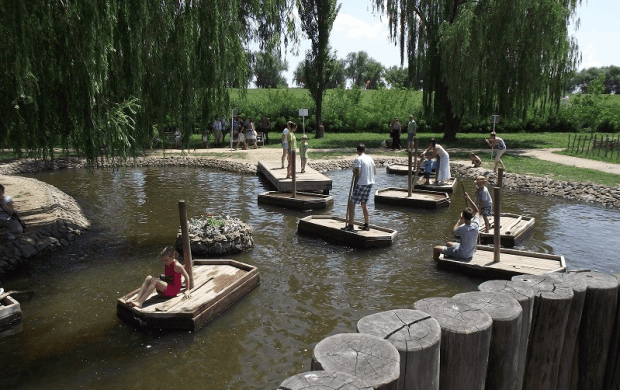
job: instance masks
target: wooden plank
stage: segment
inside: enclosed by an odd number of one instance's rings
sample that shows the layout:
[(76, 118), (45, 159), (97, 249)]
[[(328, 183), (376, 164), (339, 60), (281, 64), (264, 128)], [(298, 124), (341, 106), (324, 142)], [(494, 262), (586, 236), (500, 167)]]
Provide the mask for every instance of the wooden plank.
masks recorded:
[(438, 191), (442, 192), (453, 193), (457, 182), (457, 179), (454, 177), (448, 179), (445, 185), (436, 185), (436, 177), (434, 177), (429, 180), (430, 184), (426, 185), (427, 184), (415, 184), (414, 189), (417, 189), (433, 191)]
[(366, 248), (391, 245), (397, 234), (395, 230), (380, 227), (373, 225), (369, 225), (370, 231), (359, 230), (361, 223), (354, 221), (355, 231), (345, 231), (340, 228), (345, 226), (346, 220), (342, 218), (331, 216), (316, 215), (306, 217), (299, 220), (298, 229), (299, 233), (321, 237), (326, 239), (343, 243), (350, 246)]
[(380, 203), (406, 207), (411, 207), (429, 209), (436, 209), (442, 207), (448, 207), (450, 204), (450, 199), (448, 194), (443, 192), (420, 190), (413, 190), (410, 197), (407, 189), (389, 187), (391, 188), (380, 189), (375, 192), (375, 203)]
[[(327, 195), (332, 188), (332, 180), (328, 177), (308, 166), (307, 165), (305, 173), (296, 172), (296, 190), (308, 192), (315, 191), (320, 191)], [(286, 168), (281, 168), (281, 164), (279, 160), (277, 161), (259, 161), (257, 165), (257, 171), (264, 175), (279, 192), (292, 192), (292, 178), (286, 178), (287, 171)]]

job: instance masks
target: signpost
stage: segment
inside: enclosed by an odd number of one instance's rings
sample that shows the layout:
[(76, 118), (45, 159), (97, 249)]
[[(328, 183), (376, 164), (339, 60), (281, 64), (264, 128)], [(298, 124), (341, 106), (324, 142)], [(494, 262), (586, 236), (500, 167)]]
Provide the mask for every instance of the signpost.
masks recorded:
[(309, 116), (308, 115), (308, 109), (299, 109), (299, 116), (303, 117), (302, 118), (302, 124), (303, 134), (305, 134), (305, 117)]

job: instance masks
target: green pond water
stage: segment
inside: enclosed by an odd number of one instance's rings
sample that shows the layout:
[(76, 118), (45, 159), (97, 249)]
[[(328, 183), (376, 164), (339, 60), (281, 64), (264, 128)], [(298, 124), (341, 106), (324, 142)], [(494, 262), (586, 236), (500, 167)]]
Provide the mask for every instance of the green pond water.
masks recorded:
[[(34, 291), (33, 299), (21, 301), (24, 318), (21, 332), (0, 339), (0, 389), (129, 389), (181, 387), (208, 389), (275, 389), (285, 378), (309, 370), (314, 345), (329, 335), (355, 331), (357, 321), (370, 313), (397, 308), (411, 308), (418, 299), (436, 296), (448, 296), (477, 289), (482, 280), (437, 269), (432, 259), (432, 247), (451, 238), (451, 229), (465, 204), (459, 185), (448, 210), (430, 211), (380, 206), (369, 203), (371, 223), (398, 230), (398, 237), (390, 248), (360, 250), (297, 234), (297, 220), (308, 214), (257, 205), (257, 195), (269, 188), (261, 177), (178, 167), (129, 169), (125, 172), (69, 170), (33, 175), (76, 198), (93, 224), (92, 229), (64, 250), (35, 261), (16, 275), (3, 279), (3, 288)], [(147, 274), (158, 275), (163, 272), (158, 256), (163, 247), (174, 243), (178, 226), (178, 200), (185, 199), (190, 217), (208, 213), (234, 216), (254, 226), (254, 250), (230, 257), (259, 267), (261, 285), (197, 332), (139, 330), (116, 318), (116, 299), (139, 286)], [(535, 232), (517, 248), (565, 255), (569, 268), (583, 268), (616, 274), (620, 272), (617, 237), (620, 230), (620, 214), (617, 210), (504, 190), (503, 210), (536, 217)], [(333, 181), (334, 208), (324, 213), (344, 216), (351, 171), (328, 172)], [(388, 175), (380, 168), (375, 188), (406, 187), (406, 176)], [(473, 182), (466, 182), (466, 189), (473, 194)]]

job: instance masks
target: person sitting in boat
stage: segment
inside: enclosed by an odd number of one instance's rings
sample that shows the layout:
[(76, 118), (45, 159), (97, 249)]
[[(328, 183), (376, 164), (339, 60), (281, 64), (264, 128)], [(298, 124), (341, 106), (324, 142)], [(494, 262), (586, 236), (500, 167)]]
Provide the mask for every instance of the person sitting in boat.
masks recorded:
[(477, 186), (476, 193), (476, 200), (477, 206), (480, 211), (485, 223), (485, 233), (488, 233), (490, 228), (489, 217), (493, 215), (493, 202), (490, 194), (488, 190), (485, 185), (487, 179), (483, 176), (478, 176), (474, 181)]
[(447, 242), (447, 246), (434, 246), (434, 259), (438, 261), (440, 254), (444, 254), (444, 256), (459, 259), (471, 259), (475, 253), (479, 230), (479, 209), (468, 194), (465, 191), (464, 197), (471, 206), (464, 209), (461, 214), (459, 219), (454, 226), (453, 231), (454, 235), (460, 238), (460, 243)]
[(182, 264), (177, 260), (178, 254), (172, 246), (167, 246), (160, 254), (162, 260), (164, 264), (164, 271), (165, 281), (152, 277), (151, 275), (147, 276), (138, 293), (131, 299), (127, 303), (132, 306), (141, 308), (148, 297), (155, 291), (165, 297), (170, 298), (175, 297), (180, 291), (182, 286), (181, 279), (181, 275), (185, 279), (185, 283), (187, 287), (184, 293), (184, 299), (190, 298), (190, 291), (193, 287), (193, 280), (189, 276)]
[(475, 152), (470, 152), (471, 164), (472, 162), (473, 167), (480, 167), (482, 163), (481, 158), (474, 153)]
[(426, 151), (432, 151), (432, 157), (439, 157), (438, 175), (436, 185), (445, 185), (447, 181), (451, 178), (450, 165), (449, 155), (445, 149), (441, 145), (437, 144), (435, 139), (432, 138)]

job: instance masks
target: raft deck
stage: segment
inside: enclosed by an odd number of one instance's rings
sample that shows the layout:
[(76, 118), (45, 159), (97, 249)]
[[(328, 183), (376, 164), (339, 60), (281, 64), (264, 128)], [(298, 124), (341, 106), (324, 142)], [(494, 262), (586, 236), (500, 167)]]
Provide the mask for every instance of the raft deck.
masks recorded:
[(429, 209), (433, 210), (438, 208), (447, 207), (450, 205), (450, 198), (448, 194), (444, 192), (429, 191), (423, 190), (412, 190), (412, 194), (410, 198), (408, 189), (398, 188), (387, 188), (378, 190), (375, 193), (375, 204), (379, 203), (407, 207)]
[(205, 260), (201, 259), (193, 261), (193, 268), (194, 288), (191, 292), (191, 298), (184, 299), (184, 288), (175, 298), (164, 298), (156, 293), (151, 294), (145, 302), (142, 308), (134, 308), (126, 302), (139, 292), (139, 288), (118, 299), (117, 304), (117, 315), (122, 319), (137, 326), (161, 329), (173, 329), (196, 330), (205, 325), (212, 317), (226, 309), (259, 284), (260, 280), (258, 269), (253, 266), (232, 260), (224, 259)]
[(485, 278), (499, 278), (510, 279), (512, 276), (525, 274), (536, 275), (553, 272), (566, 272), (566, 265), (564, 256), (541, 253), (529, 252), (510, 249), (501, 249), (500, 254), (500, 261), (494, 264), (494, 248), (486, 246), (478, 246), (473, 258), (467, 260), (448, 258), (441, 254), (438, 261), (438, 266), (444, 268), (460, 272), (464, 272)]
[(333, 205), (333, 197), (330, 195), (324, 195), (316, 193), (302, 192), (296, 192), (295, 198), (293, 198), (291, 193), (272, 191), (271, 191), (258, 194), (258, 204), (265, 204), (298, 210), (317, 210), (326, 209)]
[(0, 336), (12, 334), (12, 329), (22, 322), (22, 314), (21, 307), (18, 301), (12, 298), (9, 294), (0, 300)]
[[(321, 192), (327, 196), (332, 188), (332, 180), (328, 177), (306, 165), (304, 173), (296, 171), (296, 191), (309, 192)], [(287, 168), (281, 168), (281, 159), (271, 161), (259, 161), (257, 165), (257, 170), (266, 177), (269, 182), (280, 192), (292, 192), (292, 178), (286, 178), (287, 172)]]
[(333, 216), (316, 215), (312, 216), (308, 216), (299, 220), (298, 229), (298, 233), (315, 236), (345, 244), (354, 247), (366, 248), (390, 246), (397, 235), (397, 231), (373, 225), (369, 225), (370, 229), (369, 231), (360, 230), (362, 224), (357, 222), (354, 223), (355, 230), (352, 232), (342, 230), (346, 223), (346, 219)]
[[(436, 177), (431, 177), (428, 185), (424, 184), (415, 184), (413, 189), (419, 189), (424, 190), (444, 192), (449, 193), (453, 193), (457, 182), (457, 177), (452, 177), (446, 181), (445, 185), (436, 185)], [(424, 179), (422, 179), (421, 182), (424, 183)]]
[[(535, 218), (511, 213), (500, 213), (500, 245), (507, 247), (513, 247), (519, 242), (523, 240), (534, 228)], [(493, 244), (495, 229), (493, 218), (489, 216), (490, 228), (488, 233), (485, 233), (485, 225), (483, 220), (480, 221), (480, 242), (483, 244)]]

